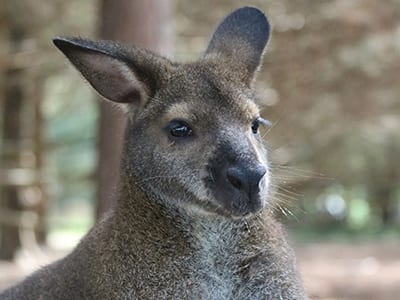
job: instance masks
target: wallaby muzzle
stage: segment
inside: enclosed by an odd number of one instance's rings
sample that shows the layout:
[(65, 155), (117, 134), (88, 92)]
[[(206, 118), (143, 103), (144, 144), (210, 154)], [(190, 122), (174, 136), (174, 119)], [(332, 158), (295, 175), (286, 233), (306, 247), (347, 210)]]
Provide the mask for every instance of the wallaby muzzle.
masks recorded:
[(218, 205), (222, 207), (228, 214), (234, 217), (244, 216), (261, 211), (264, 206), (265, 195), (262, 195), (263, 189), (261, 188), (263, 176), (267, 176), (267, 168), (259, 161), (254, 153), (249, 148), (245, 153), (242, 148), (241, 151), (235, 151), (231, 145), (226, 144), (219, 147), (214, 156), (209, 163), (209, 167), (210, 178), (206, 181), (206, 185), (211, 191)]

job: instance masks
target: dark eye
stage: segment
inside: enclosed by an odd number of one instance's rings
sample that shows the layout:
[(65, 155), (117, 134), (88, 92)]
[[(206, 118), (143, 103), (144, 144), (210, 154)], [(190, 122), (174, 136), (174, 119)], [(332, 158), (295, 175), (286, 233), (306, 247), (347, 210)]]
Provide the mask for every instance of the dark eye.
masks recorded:
[(252, 123), (251, 129), (252, 129), (253, 134), (258, 134), (258, 131), (260, 124), (267, 126), (272, 126), (272, 123), (269, 121), (260, 117), (257, 117)]
[(260, 123), (260, 118), (256, 118), (253, 122), (251, 127), (253, 134), (257, 134), (258, 132), (259, 127)]
[(193, 131), (189, 125), (184, 121), (180, 120), (174, 120), (170, 122), (167, 128), (168, 128), (170, 135), (172, 135), (174, 137), (181, 138), (188, 137), (193, 135)]

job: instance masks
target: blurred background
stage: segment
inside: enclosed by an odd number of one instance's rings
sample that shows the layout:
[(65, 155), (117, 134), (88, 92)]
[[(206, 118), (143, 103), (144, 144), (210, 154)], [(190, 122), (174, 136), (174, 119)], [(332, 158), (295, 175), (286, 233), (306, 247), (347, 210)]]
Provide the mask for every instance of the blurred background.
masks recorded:
[(232, 1), (222, 0), (191, 1), (187, 0), (20, 0), (16, 1), (0, 0), (0, 291), (38, 267), (65, 254), (111, 205), (118, 171), (118, 161), (124, 118), (117, 109), (97, 97), (51, 42), (55, 35), (67, 35), (118, 40), (145, 47), (182, 62), (196, 59), (205, 48), (214, 28), (223, 17), (234, 9), (244, 5), (257, 6), (266, 12), (273, 27), (272, 37), (257, 84), (263, 115), (274, 124), (264, 135), (269, 145), (274, 177), (275, 199), (279, 216), (286, 223), (295, 246), (307, 290), (313, 299), (400, 299), (400, 124), (400, 0), (333, 0), (329, 1), (289, 0)]

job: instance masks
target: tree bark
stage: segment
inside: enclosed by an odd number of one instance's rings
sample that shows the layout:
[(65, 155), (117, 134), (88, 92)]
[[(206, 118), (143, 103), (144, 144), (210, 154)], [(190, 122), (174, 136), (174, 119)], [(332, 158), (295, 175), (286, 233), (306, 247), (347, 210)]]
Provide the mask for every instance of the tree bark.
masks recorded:
[[(171, 55), (173, 46), (172, 13), (172, 0), (102, 0), (101, 21), (99, 36), (103, 39), (116, 40), (152, 50), (163, 55)], [(122, 147), (123, 132), (126, 121), (124, 115), (111, 104), (105, 101), (100, 101), (100, 108), (99, 141), (99, 159), (97, 175), (98, 184), (97, 195), (96, 218), (98, 219), (113, 205), (119, 176), (119, 164)]]

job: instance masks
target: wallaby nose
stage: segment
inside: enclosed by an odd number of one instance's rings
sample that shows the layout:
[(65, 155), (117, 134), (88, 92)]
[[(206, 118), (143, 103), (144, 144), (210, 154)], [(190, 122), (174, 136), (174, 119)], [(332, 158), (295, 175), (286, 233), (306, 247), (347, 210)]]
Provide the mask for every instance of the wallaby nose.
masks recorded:
[(245, 167), (247, 168), (236, 166), (229, 167), (226, 172), (227, 179), (234, 188), (245, 193), (250, 199), (259, 191), (259, 185), (261, 178), (265, 175), (266, 171), (265, 167), (260, 165), (252, 168)]

